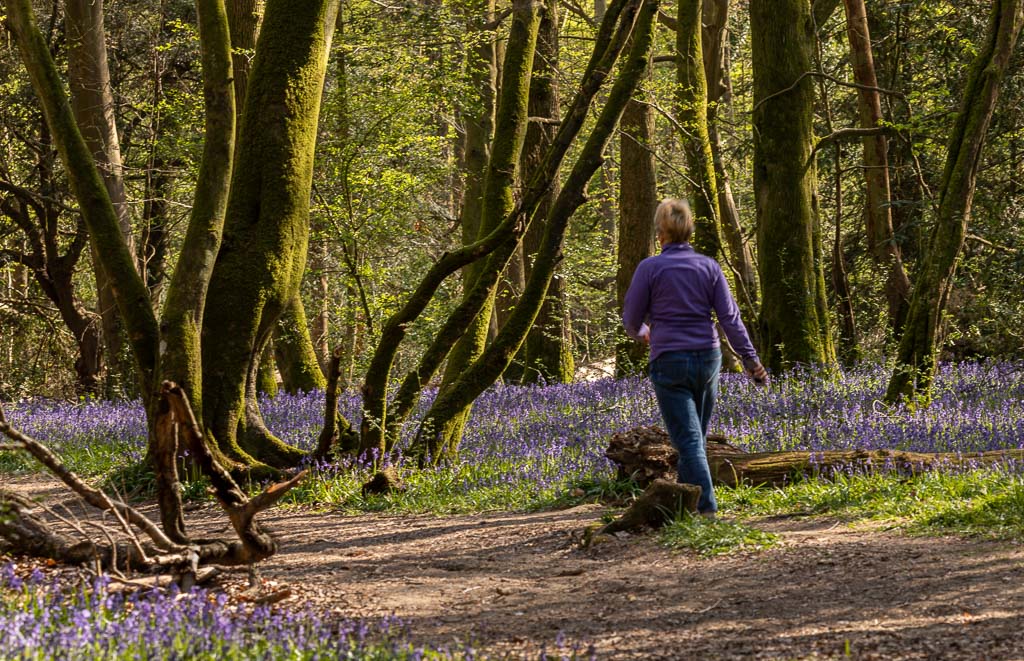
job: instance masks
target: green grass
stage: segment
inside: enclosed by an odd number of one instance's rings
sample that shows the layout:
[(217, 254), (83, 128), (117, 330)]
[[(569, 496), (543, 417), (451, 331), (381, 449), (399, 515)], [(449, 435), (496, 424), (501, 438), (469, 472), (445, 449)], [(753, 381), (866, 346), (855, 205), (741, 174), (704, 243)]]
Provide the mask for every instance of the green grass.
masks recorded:
[(719, 501), (723, 509), (738, 516), (827, 515), (851, 520), (871, 520), (891, 523), (913, 533), (978, 535), (1024, 541), (1024, 477), (997, 467), (958, 473), (936, 471), (909, 477), (890, 474), (842, 475), (833, 480), (809, 479), (781, 488), (742, 487), (717, 490)]
[(466, 463), (429, 470), (402, 468), (399, 472), (404, 488), (386, 495), (362, 495), (361, 488), (372, 476), (372, 471), (363, 469), (321, 472), (315, 471), (289, 493), (282, 504), (317, 505), (351, 513), (370, 512), (456, 514), (502, 510), (523, 511), (567, 507), (586, 502), (606, 502), (622, 499), (637, 492), (633, 483), (594, 479), (578, 480), (542, 487), (532, 480), (503, 480), (503, 476), (514, 475), (515, 467), (502, 463), (485, 463), (479, 464)]
[(703, 557), (711, 557), (746, 550), (762, 550), (774, 546), (779, 540), (778, 535), (758, 529), (744, 523), (719, 519), (712, 521), (699, 516), (684, 514), (665, 527), (660, 534), (660, 543), (671, 548), (693, 550)]

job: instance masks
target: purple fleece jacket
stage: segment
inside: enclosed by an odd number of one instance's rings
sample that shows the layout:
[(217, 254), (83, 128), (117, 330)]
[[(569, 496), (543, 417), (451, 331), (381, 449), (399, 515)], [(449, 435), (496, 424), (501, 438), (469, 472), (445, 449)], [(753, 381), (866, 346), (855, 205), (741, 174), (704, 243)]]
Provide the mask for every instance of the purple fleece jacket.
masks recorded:
[(627, 333), (636, 340), (642, 324), (646, 322), (650, 328), (650, 360), (665, 352), (681, 350), (693, 351), (710, 349), (719, 346), (719, 337), (710, 312), (714, 311), (733, 349), (746, 364), (758, 357), (741, 320), (739, 311), (720, 266), (715, 260), (695, 252), (690, 243), (672, 243), (664, 246), (660, 254), (645, 259), (638, 265), (625, 298), (623, 309), (623, 323)]

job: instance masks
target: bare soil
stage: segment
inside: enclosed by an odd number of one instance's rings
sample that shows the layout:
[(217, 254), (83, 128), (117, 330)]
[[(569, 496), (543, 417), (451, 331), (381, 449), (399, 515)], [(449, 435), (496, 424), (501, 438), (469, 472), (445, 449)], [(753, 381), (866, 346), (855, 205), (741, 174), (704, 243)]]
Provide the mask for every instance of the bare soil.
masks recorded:
[[(263, 519), (282, 541), (282, 551), (262, 566), (263, 577), (273, 587), (293, 590), (282, 606), (311, 607), (345, 617), (396, 615), (409, 626), (415, 642), (434, 646), (463, 640), (492, 655), (536, 658), (542, 644), (553, 653), (556, 637), (593, 647), (599, 659), (1024, 659), (1024, 546), (1006, 542), (950, 537), (912, 537), (876, 526), (851, 525), (827, 518), (758, 519), (749, 523), (782, 535), (782, 545), (766, 551), (706, 559), (660, 547), (653, 535), (623, 535), (588, 549), (577, 544), (581, 531), (606, 512), (602, 506), (588, 505), (560, 511), (449, 516), (346, 515), (311, 510), (277, 509)], [(212, 533), (226, 524), (215, 505), (205, 505), (189, 514), (191, 523)], [(236, 591), (243, 577), (228, 574), (223, 587)]]

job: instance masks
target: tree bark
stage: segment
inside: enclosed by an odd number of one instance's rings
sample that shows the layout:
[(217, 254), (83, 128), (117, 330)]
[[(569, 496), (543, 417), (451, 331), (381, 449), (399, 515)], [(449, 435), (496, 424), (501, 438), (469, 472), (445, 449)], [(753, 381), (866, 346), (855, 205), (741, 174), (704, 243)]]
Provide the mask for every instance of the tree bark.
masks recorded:
[[(107, 56), (104, 22), (104, 0), (68, 0), (65, 5), (67, 14), (65, 22), (68, 45), (68, 78), (72, 111), (86, 145), (92, 152), (117, 217), (120, 229), (130, 252), (134, 254), (134, 241), (123, 178), (121, 158)], [(92, 252), (96, 281), (98, 310), (101, 317), (107, 361), (107, 395), (114, 396), (117, 390), (131, 390), (131, 381), (125, 379), (129, 372), (122, 364), (123, 328), (114, 299), (111, 280), (103, 270), (99, 256), (93, 247)]]
[(723, 252), (726, 272), (732, 274), (735, 294), (754, 347), (761, 345), (756, 321), (758, 317), (758, 300), (757, 275), (750, 246), (745, 238), (745, 234), (733, 195), (724, 155), (725, 146), (719, 129), (720, 117), (731, 100), (731, 81), (729, 73), (730, 49), (728, 37), (729, 0), (704, 0), (702, 44), (705, 75), (707, 83), (707, 115), (708, 133), (717, 185), (721, 232), (728, 250)]
[[(305, 266), (308, 237), (308, 202), (311, 191), (313, 158), (322, 88), (338, 5), (336, 0), (320, 0), (310, 3), (291, 0), (269, 0), (246, 93), (246, 110), (239, 135), (238, 166), (234, 169), (224, 228), (224, 238), (211, 278), (203, 327), (204, 420), (220, 447), (244, 462), (266, 459), (279, 467), (296, 464), (303, 454), (268, 434), (245, 414), (246, 382), (282, 311), (297, 294)], [(258, 456), (241, 452), (236, 439), (244, 435)]]
[[(530, 79), (539, 25), (539, 9), (533, 0), (513, 0), (512, 23), (503, 64), (500, 95), (495, 117), (495, 127), (485, 176), (479, 229), (475, 238), (480, 238), (493, 231), (514, 208), (514, 193), (518, 172), (518, 163), (524, 141), (527, 124)], [(449, 387), (463, 370), (481, 354), (485, 344), (494, 303), (495, 289), (491, 286), (481, 309), (451, 351), (440, 388)], [(499, 265), (493, 259), (468, 265), (465, 270), (466, 290), (472, 289), (481, 278), (487, 278), (483, 271), (497, 268), (499, 272), (504, 268), (507, 257)], [(442, 435), (458, 444), (469, 412), (469, 408), (448, 422)]]
[(48, 127), (65, 168), (72, 191), (79, 203), (80, 211), (88, 229), (91, 243), (100, 260), (101, 267), (111, 280), (118, 283), (115, 299), (128, 333), (138, 369), (140, 386), (144, 402), (150, 402), (154, 387), (153, 377), (157, 358), (157, 324), (146, 287), (136, 270), (134, 257), (128, 248), (121, 230), (118, 217), (90, 149), (80, 133), (61, 80), (46, 43), (36, 25), (30, 1), (26, 0), (12, 0), (7, 3), (8, 23), (14, 34), (34, 90), (40, 101)]
[[(532, 172), (542, 165), (544, 155), (555, 136), (560, 115), (558, 77), (559, 55), (559, 21), (557, 0), (546, 0), (541, 19), (530, 88), (529, 117), (552, 121), (531, 121), (528, 126), (521, 162), (523, 180), (528, 180)], [(521, 381), (525, 383), (566, 383), (571, 381), (575, 372), (567, 321), (564, 279), (555, 274), (538, 315), (519, 353), (523, 366)], [(522, 291), (531, 272), (533, 260), (541, 244), (544, 228), (542, 223), (533, 222), (523, 238), (523, 250), (525, 257)], [(541, 202), (537, 210), (538, 218), (546, 218), (560, 190), (560, 181), (556, 174), (546, 197)]]
[(762, 302), (760, 323), (762, 343), (760, 357), (772, 369), (779, 370), (801, 363), (830, 363), (835, 360), (825, 293), (817, 210), (816, 171), (812, 156), (814, 95), (812, 79), (804, 74), (811, 70), (813, 36), (810, 5), (804, 0), (751, 0), (752, 53), (754, 69), (754, 186)]
[(917, 398), (929, 399), (940, 344), (939, 327), (952, 285), (970, 217), (977, 173), (987, 132), (999, 94), (1000, 87), (1024, 21), (1024, 0), (994, 0), (987, 34), (970, 69), (959, 112), (948, 143), (945, 165), (938, 194), (938, 205), (929, 247), (917, 274), (905, 329), (900, 341), (896, 365), (886, 393), (888, 402)]
[(233, 81), (236, 103), (236, 125), (241, 125), (253, 57), (263, 17), (263, 0), (226, 0), (226, 9), (230, 34)]
[[(713, 483), (728, 486), (744, 484), (778, 487), (806, 477), (833, 477), (853, 470), (867, 472), (881, 470), (914, 473), (941, 468), (974, 467), (1024, 460), (1024, 450), (1015, 449), (968, 453), (924, 453), (894, 450), (788, 451), (748, 453), (730, 444), (726, 437), (709, 434), (706, 451)], [(642, 489), (660, 479), (675, 479), (677, 472), (677, 453), (667, 433), (660, 427), (638, 428), (613, 435), (605, 454), (617, 466), (619, 479), (634, 479)]]
[[(422, 387), (433, 377), (470, 320), (481, 308), (494, 279), (528, 227), (535, 211), (587, 117), (593, 99), (608, 76), (631, 30), (639, 0), (625, 0), (610, 7), (599, 29), (595, 45), (578, 91), (561, 122), (543, 163), (527, 185), (517, 206), (490, 235), (476, 243), (444, 256), (430, 269), (406, 304), (385, 323), (381, 338), (368, 370), (364, 390), (364, 420), (382, 421), (361, 429), (362, 449), (377, 447), (382, 453), (387, 449), (384, 442), (385, 428), (389, 444), (415, 405)], [(385, 421), (383, 416), (385, 387), (397, 347), (405, 335), (405, 327), (421, 313), (443, 280), (460, 266), (489, 255), (494, 267), (483, 271), (493, 277), (479, 281), (450, 315), (424, 354), (418, 366), (404, 379)]]
[[(886, 269), (886, 293), (890, 325), (895, 337), (899, 336), (905, 319), (910, 291), (910, 282), (903, 265), (901, 250), (893, 231), (886, 135), (877, 134), (862, 138), (866, 190), (864, 215), (869, 249), (876, 262)], [(864, 0), (844, 0), (847, 19), (847, 30), (855, 81), (858, 85), (858, 105), (861, 128), (880, 127), (883, 121), (880, 97)]]
[[(638, 264), (656, 251), (654, 217), (658, 202), (656, 167), (653, 149), (654, 131), (654, 109), (641, 99), (632, 99), (625, 107), (621, 120), (620, 156), (619, 217), (617, 249), (616, 288), (617, 313), (620, 319), (626, 293)], [(616, 324), (616, 349), (615, 376), (620, 378), (642, 372), (647, 367), (648, 347), (626, 336), (620, 324)], [(643, 76), (650, 76), (650, 64)]]
[(692, 242), (699, 252), (717, 260), (722, 257), (722, 247), (718, 193), (708, 123), (708, 93), (702, 42), (703, 0), (678, 0), (678, 7), (676, 37), (676, 84), (675, 95), (676, 115), (690, 178), (690, 198), (695, 224), (695, 230)]

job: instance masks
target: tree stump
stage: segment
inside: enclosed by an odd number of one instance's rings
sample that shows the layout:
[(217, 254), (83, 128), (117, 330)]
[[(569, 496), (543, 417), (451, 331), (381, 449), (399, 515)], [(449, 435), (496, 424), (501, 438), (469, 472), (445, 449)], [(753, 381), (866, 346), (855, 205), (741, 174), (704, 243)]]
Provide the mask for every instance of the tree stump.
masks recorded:
[(645, 528), (660, 528), (684, 512), (695, 514), (702, 487), (695, 485), (678, 483), (673, 480), (659, 478), (651, 482), (640, 496), (615, 520), (603, 526), (590, 528), (584, 534), (584, 545), (589, 546), (605, 536), (624, 531), (635, 531)]
[(362, 486), (361, 491), (363, 497), (374, 494), (382, 495), (405, 490), (405, 486), (400, 477), (397, 470), (393, 467), (387, 467), (374, 474), (372, 478)]

